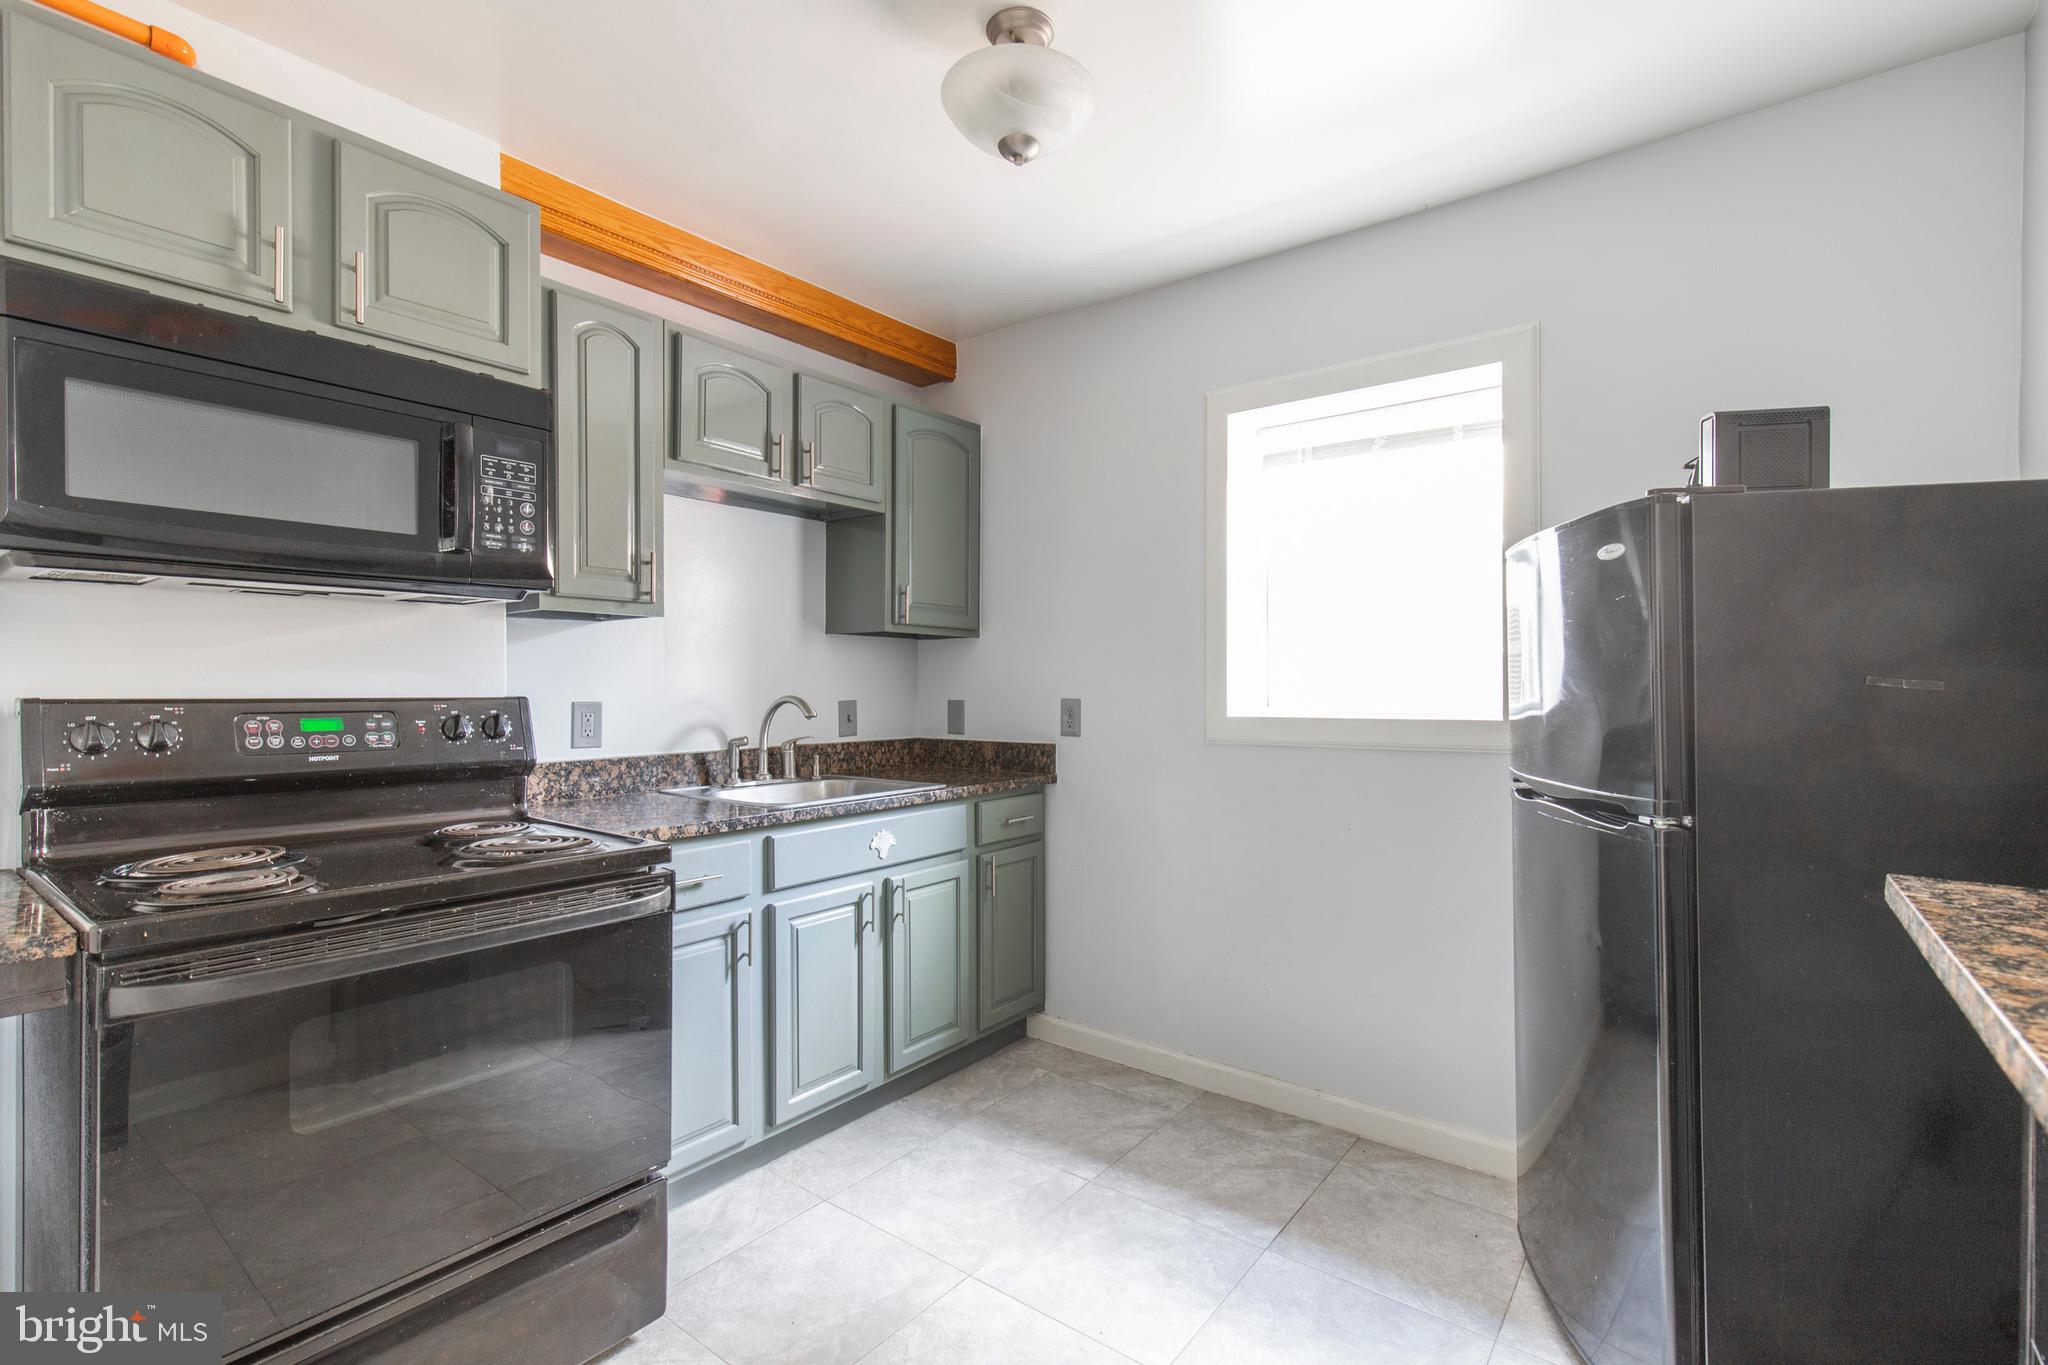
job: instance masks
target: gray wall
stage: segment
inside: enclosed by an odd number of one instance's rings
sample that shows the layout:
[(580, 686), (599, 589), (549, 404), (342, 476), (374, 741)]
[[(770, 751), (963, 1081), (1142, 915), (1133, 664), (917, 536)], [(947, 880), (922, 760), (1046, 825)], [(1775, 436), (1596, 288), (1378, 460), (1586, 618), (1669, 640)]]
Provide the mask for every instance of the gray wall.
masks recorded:
[(2010, 38), (1773, 108), (1478, 198), (1109, 304), (1002, 329), (962, 345), (961, 380), (941, 401), (985, 424), (984, 636), (921, 647), (917, 723), (936, 730), (948, 697), (965, 697), (974, 734), (1049, 738), (1061, 695), (1085, 699), (1086, 737), (1061, 743), (1059, 787), (1050, 806), (1050, 1011), (1097, 1028), (1313, 1087), (1503, 1142), (1512, 1134), (1511, 936), (1503, 759), (1499, 755), (1222, 746), (1203, 743), (1203, 394), (1212, 389), (1535, 321), (1542, 325), (1544, 521), (1553, 522), (1679, 479), (1701, 413), (1717, 407), (1832, 403), (1836, 481), (1846, 483), (2014, 478), (2017, 460), (2022, 40)]

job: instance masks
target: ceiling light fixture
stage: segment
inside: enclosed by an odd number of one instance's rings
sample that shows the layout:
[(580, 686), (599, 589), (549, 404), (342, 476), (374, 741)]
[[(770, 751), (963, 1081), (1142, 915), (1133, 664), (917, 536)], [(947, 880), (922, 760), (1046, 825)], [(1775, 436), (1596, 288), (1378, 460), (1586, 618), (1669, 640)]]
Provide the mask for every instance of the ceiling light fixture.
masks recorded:
[(953, 123), (972, 144), (1019, 166), (1064, 146), (1080, 132), (1095, 108), (1095, 81), (1075, 58), (1050, 48), (1054, 27), (1046, 14), (1029, 6), (1011, 6), (998, 10), (987, 22), (986, 31), (991, 47), (965, 55), (949, 69), (941, 85), (942, 104)]

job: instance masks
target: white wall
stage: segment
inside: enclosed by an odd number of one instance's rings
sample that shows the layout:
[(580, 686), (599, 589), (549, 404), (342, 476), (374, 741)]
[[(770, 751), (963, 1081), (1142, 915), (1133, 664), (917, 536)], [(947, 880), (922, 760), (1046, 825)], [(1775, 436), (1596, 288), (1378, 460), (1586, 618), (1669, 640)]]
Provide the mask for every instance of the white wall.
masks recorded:
[(2023, 278), (2023, 322), (2021, 417), (2023, 471), (2030, 477), (2048, 477), (2048, 9), (2043, 9), (2023, 37), (2026, 47)]
[(2017, 475), (2022, 41), (2014, 37), (1771, 109), (1445, 208), (1134, 297), (1001, 330), (962, 345), (961, 380), (940, 400), (984, 424), (983, 637), (921, 647), (917, 720), (932, 730), (948, 697), (963, 697), (976, 735), (1052, 737), (1059, 696), (1084, 698), (1085, 737), (1063, 742), (1051, 819), (1049, 1010), (1082, 1023), (1504, 1141), (1512, 1134), (1511, 930), (1505, 772), (1499, 755), (1221, 746), (1203, 743), (1203, 394), (1212, 389), (1530, 322), (1542, 326), (1544, 519), (1554, 522), (1680, 479), (1701, 412), (1720, 407), (1831, 403), (1837, 483), (1996, 479)]
[[(835, 636), (824, 634), (824, 524), (671, 496), (666, 499), (663, 586), (667, 604), (662, 618), (592, 622), (511, 619), (508, 623), (510, 688), (533, 702), (538, 750), (547, 759), (717, 748), (737, 734), (759, 739), (757, 723), (770, 700), (793, 690), (821, 713), (815, 724), (789, 714), (779, 719), (776, 738), (837, 736), (830, 707), (843, 698), (859, 702), (859, 736), (879, 739), (912, 734), (918, 646), (912, 641)], [(669, 318), (692, 328), (897, 398), (920, 399), (916, 389), (739, 324), (551, 258), (542, 263), (546, 277)], [(583, 700), (604, 702), (604, 745), (594, 749), (568, 748), (570, 703)]]

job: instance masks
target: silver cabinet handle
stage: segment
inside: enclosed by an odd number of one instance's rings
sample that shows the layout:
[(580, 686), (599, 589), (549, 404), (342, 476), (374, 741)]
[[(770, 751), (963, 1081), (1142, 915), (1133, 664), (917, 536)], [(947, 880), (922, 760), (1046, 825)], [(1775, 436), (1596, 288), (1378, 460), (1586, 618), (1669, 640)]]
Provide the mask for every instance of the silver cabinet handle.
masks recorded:
[(815, 443), (811, 441), (803, 441), (799, 447), (798, 482), (807, 486), (814, 483), (816, 468)]
[(650, 550), (643, 558), (647, 571), (647, 580), (646, 598), (651, 603), (659, 600), (659, 583), (657, 557), (657, 551)]
[(288, 257), (288, 247), (286, 242), (284, 225), (279, 224), (274, 227), (273, 236), (274, 263), (273, 268), (273, 289), (275, 300), (282, 304), (288, 302), (286, 288), (286, 265)]
[(873, 896), (872, 891), (863, 891), (860, 895), (857, 903), (860, 908), (859, 912), (861, 916), (859, 932), (863, 934), (874, 931), (874, 923), (872, 914)]
[(704, 874), (691, 878), (677, 881), (674, 888), (677, 892), (696, 889), (711, 882), (722, 879), (723, 874)]
[[(736, 968), (741, 962), (751, 963), (753, 959), (753, 931), (751, 914), (740, 921), (735, 923), (730, 932), (732, 936), (734, 948), (734, 964)], [(746, 946), (743, 951), (739, 946), (739, 931), (743, 926), (747, 934)]]
[(355, 281), (354, 320), (359, 325), (366, 325), (366, 252), (358, 250), (355, 254)]
[(1006, 819), (1002, 822), (1004, 827), (1012, 826), (1032, 821), (1037, 817), (1027, 814), (1010, 817)]
[(770, 439), (769, 466), (769, 476), (778, 478), (782, 475), (782, 455), (784, 440), (782, 433), (775, 433)]
[(897, 620), (898, 624), (908, 624), (908, 617), (910, 590), (910, 582), (906, 579), (905, 583), (899, 588), (898, 596), (899, 598)]
[(983, 863), (983, 873), (984, 891), (990, 898), (992, 905), (995, 892), (994, 865), (993, 858), (986, 858)]
[(888, 918), (892, 923), (905, 920), (905, 908), (894, 879), (885, 879), (884, 886), (885, 903), (889, 906)]

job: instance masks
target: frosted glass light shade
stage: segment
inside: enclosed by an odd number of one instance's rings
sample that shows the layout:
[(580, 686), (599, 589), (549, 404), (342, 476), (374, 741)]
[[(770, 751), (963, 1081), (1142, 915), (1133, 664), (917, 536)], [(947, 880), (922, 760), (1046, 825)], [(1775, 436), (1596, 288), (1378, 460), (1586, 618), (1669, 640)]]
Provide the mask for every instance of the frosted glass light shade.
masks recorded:
[(1079, 133), (1095, 109), (1095, 83), (1081, 63), (1062, 52), (1034, 43), (1001, 43), (972, 52), (954, 64), (942, 81), (941, 99), (948, 116), (969, 142), (1016, 165), (1061, 148)]

